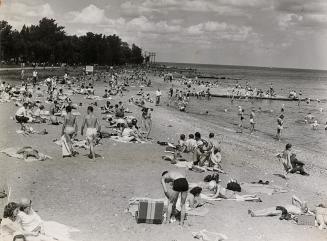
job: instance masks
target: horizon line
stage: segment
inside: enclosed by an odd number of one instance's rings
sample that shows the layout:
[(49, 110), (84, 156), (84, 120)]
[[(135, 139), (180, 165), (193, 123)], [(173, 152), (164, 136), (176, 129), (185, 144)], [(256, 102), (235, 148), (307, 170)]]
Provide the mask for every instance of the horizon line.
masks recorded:
[(310, 68), (289, 67), (270, 66), (266, 66), (248, 65), (241, 65), (237, 64), (233, 65), (234, 64), (219, 64), (201, 63), (193, 62), (195, 63), (189, 62), (172, 62), (162, 61), (158, 61), (155, 63), (159, 63), (178, 64), (184, 64), (197, 65), (201, 65), (220, 66), (224, 66), (243, 67), (247, 67), (258, 68), (277, 69), (283, 69), (300, 70), (319, 71), (327, 71), (327, 67), (326, 69)]

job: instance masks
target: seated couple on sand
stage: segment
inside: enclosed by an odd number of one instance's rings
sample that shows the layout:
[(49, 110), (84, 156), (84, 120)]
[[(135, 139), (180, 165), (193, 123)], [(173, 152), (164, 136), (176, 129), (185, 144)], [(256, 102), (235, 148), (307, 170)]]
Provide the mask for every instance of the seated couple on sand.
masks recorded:
[(12, 240), (21, 241), (42, 241), (40, 240), (48, 241), (57, 240), (49, 236), (45, 233), (44, 226), (43, 222), (39, 215), (33, 210), (32, 205), (32, 201), (25, 198), (23, 198), (19, 203), (11, 202), (5, 206), (4, 211), (3, 218), (1, 222), (1, 232), (0, 236), (2, 241), (14, 241)]

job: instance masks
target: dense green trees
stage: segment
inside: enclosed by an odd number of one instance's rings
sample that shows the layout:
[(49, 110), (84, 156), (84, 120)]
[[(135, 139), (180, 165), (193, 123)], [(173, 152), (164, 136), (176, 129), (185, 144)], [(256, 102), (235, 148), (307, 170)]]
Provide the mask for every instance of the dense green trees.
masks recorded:
[(63, 27), (58, 25), (54, 19), (43, 18), (38, 25), (33, 25), (29, 27), (24, 25), (20, 32), (14, 29), (5, 21), (0, 21), (0, 57), (2, 61), (27, 62), (33, 62), (54, 64), (58, 63), (77, 64), (121, 65), (127, 63), (139, 64), (143, 62), (142, 49), (133, 44), (131, 49), (127, 43), (122, 41), (119, 36), (115, 35), (108, 36), (100, 34), (96, 34), (89, 32), (85, 35), (81, 36), (70, 36), (66, 34)]

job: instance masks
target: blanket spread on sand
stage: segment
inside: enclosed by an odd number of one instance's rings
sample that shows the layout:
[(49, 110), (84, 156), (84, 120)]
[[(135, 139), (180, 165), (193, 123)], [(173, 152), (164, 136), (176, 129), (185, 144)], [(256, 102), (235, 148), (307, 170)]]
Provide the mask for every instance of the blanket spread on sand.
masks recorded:
[(43, 161), (47, 159), (51, 159), (53, 158), (49, 156), (42, 153), (39, 153), (40, 158), (38, 159), (33, 157), (29, 157), (26, 159), (25, 160), (23, 154), (17, 154), (17, 151), (21, 149), (22, 148), (8, 147), (10, 148), (6, 148), (0, 151), (0, 153), (3, 153), (11, 157), (19, 159), (24, 159), (24, 161), (28, 162), (39, 161)]
[[(73, 239), (71, 239), (71, 233), (75, 232), (79, 232), (79, 230), (54, 221), (45, 221), (43, 222), (44, 228), (44, 235), (40, 235), (32, 238), (31, 240), (36, 241), (73, 241)], [(5, 233), (1, 234), (0, 232), (1, 240), (4, 241), (11, 241), (13, 240), (13, 236), (14, 235)]]
[(210, 232), (204, 229), (198, 232), (192, 232), (192, 234), (193, 238), (198, 239), (204, 241), (220, 241), (228, 239), (226, 235), (222, 234), (223, 233)]
[(288, 191), (283, 188), (275, 185), (251, 184), (252, 183), (242, 183), (241, 186), (242, 191), (243, 191), (249, 194), (253, 194), (260, 193), (264, 194), (271, 195), (279, 193), (285, 193)]

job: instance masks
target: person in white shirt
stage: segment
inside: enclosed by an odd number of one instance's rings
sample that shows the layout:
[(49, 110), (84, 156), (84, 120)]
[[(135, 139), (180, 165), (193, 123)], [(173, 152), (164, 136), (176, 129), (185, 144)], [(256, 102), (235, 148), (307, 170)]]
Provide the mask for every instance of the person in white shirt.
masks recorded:
[(187, 139), (185, 143), (186, 147), (185, 153), (186, 152), (193, 152), (196, 147), (197, 147), (197, 143), (195, 139), (194, 140), (194, 135), (192, 134), (190, 134), (188, 139)]
[(32, 201), (25, 198), (21, 199), (21, 200), (19, 204), (20, 208), (20, 210), (17, 215), (17, 220), (18, 222), (21, 226), (24, 231), (36, 233), (44, 234), (44, 229), (43, 222), (39, 215), (32, 209)]
[(32, 76), (33, 74), (33, 86), (35, 86), (37, 81), (37, 76), (38, 74), (36, 70), (34, 70)]
[(27, 123), (29, 119), (27, 115), (27, 111), (26, 108), (28, 107), (28, 103), (24, 103), (23, 106), (20, 107), (16, 112), (15, 117), (19, 124), (20, 122), (21, 126), (21, 130), (24, 130), (24, 123)]
[(159, 105), (160, 103), (160, 99), (162, 94), (159, 88), (156, 92), (156, 105)]

